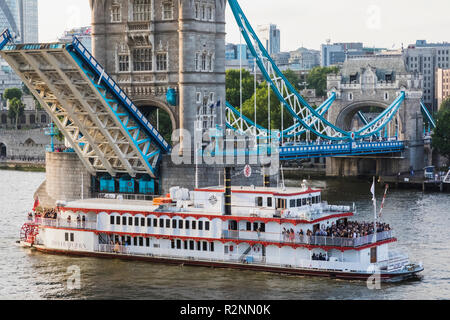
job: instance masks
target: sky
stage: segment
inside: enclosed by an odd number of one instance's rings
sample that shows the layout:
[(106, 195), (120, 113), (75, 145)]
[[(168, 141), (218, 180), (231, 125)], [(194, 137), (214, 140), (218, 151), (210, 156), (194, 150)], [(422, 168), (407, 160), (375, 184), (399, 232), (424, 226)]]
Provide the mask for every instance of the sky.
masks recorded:
[[(287, 51), (294, 50), (302, 46), (313, 49), (319, 49), (321, 44), (325, 43), (328, 39), (332, 42), (362, 42), (368, 47), (379, 47), (394, 49), (413, 43), (418, 39), (423, 39), (429, 42), (450, 42), (450, 1), (441, 0), (307, 0), (239, 0), (241, 7), (254, 28), (258, 25), (271, 23), (277, 24), (281, 32), (281, 51)], [(39, 0), (39, 33), (41, 42), (55, 41), (65, 30), (75, 26), (83, 26), (90, 25), (90, 16), (89, 0)], [(227, 42), (240, 43), (240, 35), (230, 8), (227, 6)]]

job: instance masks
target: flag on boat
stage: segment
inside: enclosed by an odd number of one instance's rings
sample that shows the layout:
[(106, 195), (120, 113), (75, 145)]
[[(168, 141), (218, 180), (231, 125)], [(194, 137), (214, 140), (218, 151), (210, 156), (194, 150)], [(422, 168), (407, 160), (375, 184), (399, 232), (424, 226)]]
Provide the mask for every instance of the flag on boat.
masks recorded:
[(36, 197), (33, 207), (32, 211), (33, 210), (34, 212), (39, 205), (39, 199), (40, 198)]
[(379, 215), (380, 219), (381, 218), (384, 205), (386, 197), (389, 187), (389, 186), (390, 185), (386, 184), (384, 196), (382, 201), (380, 210)]
[(371, 189), (372, 190), (370, 190), (373, 196), (373, 199), (371, 200), (375, 201), (375, 182), (373, 182)]

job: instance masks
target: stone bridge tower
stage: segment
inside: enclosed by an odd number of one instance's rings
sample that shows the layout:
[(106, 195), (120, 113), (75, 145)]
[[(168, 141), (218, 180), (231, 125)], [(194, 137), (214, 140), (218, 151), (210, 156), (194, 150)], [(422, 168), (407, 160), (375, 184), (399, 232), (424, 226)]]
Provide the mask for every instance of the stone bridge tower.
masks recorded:
[[(145, 113), (148, 108), (161, 108), (170, 115), (173, 130), (181, 128), (189, 130), (193, 134), (195, 120), (199, 120), (204, 130), (221, 123), (226, 118), (221, 114), (225, 99), (225, 14), (226, 0), (89, 0), (92, 12), (93, 54), (106, 69), (117, 81), (139, 108)], [(168, 90), (171, 94), (167, 99)]]
[(353, 131), (364, 125), (356, 116), (359, 110), (368, 115), (375, 109), (386, 109), (396, 98), (401, 91), (406, 91), (406, 99), (396, 116), (388, 126), (389, 137), (397, 135), (398, 139), (406, 142), (406, 151), (400, 156), (382, 156), (355, 158), (333, 158), (327, 160), (327, 175), (356, 175), (365, 173), (388, 174), (395, 174), (401, 171), (408, 171), (411, 166), (416, 170), (423, 169), (424, 163), (423, 119), (420, 106), (422, 95), (423, 76), (415, 74), (408, 73), (401, 55), (379, 55), (375, 56), (360, 56), (347, 59), (338, 75), (329, 75), (327, 81), (327, 88), (329, 92), (337, 92), (337, 98), (329, 112), (328, 118), (330, 122), (348, 131)]

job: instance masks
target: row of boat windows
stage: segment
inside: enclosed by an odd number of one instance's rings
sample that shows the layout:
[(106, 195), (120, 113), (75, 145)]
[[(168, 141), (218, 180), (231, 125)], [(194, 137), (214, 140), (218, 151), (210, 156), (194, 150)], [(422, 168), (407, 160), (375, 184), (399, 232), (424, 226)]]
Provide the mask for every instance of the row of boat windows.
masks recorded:
[(210, 231), (210, 221), (193, 221), (177, 219), (167, 219), (159, 218), (161, 219), (153, 218), (142, 218), (134, 217), (136, 218), (129, 217), (111, 216), (110, 221), (111, 225), (122, 225), (148, 227), (170, 228), (175, 229), (182, 229), (203, 230)]
[[(320, 196), (313, 196), (315, 197), (302, 198), (294, 199), (290, 200), (290, 208), (299, 207), (314, 204), (320, 203), (321, 201)], [(272, 208), (273, 204), (273, 198), (269, 197), (265, 199), (262, 197), (256, 197), (255, 199), (255, 203), (257, 207), (263, 207), (264, 205), (269, 208)], [(276, 209), (287, 209), (287, 199), (280, 198), (276, 198)]]
[[(215, 248), (214, 247), (214, 242), (187, 240), (182, 241), (178, 239), (177, 240), (171, 239), (171, 248), (174, 249), (195, 250), (200, 251), (207, 251), (214, 252)], [(142, 247), (150, 247), (150, 238), (138, 237), (134, 237), (132, 242), (131, 236), (124, 236), (120, 237), (115, 235), (115, 242), (124, 245), (130, 246), (132, 245)], [(155, 249), (161, 246), (158, 244), (154, 244)], [(72, 238), (73, 240), (73, 234), (71, 234)]]
[(303, 206), (315, 204), (319, 204), (321, 201), (320, 196), (315, 196), (313, 197), (297, 199), (294, 199), (290, 200), (290, 208), (300, 207)]
[(184, 240), (185, 241), (179, 240), (171, 240), (171, 248), (174, 249), (178, 249), (203, 251), (207, 251), (214, 252), (214, 242), (198, 241), (188, 240), (190, 241)]

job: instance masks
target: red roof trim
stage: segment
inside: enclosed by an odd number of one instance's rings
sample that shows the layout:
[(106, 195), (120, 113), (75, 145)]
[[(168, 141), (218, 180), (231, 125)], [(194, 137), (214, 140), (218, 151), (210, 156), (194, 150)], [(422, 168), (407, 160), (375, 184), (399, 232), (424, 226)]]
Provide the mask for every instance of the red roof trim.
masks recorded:
[[(232, 193), (243, 194), (264, 194), (276, 196), (285, 196), (287, 197), (292, 196), (296, 196), (301, 195), (321, 192), (321, 190), (316, 190), (310, 189), (304, 192), (294, 193), (287, 193), (285, 194), (276, 192), (264, 191), (259, 191), (253, 190), (255, 191), (249, 190), (232, 190)], [(210, 189), (196, 189), (193, 191), (200, 192), (215, 192), (222, 193), (226, 192), (224, 190)]]

